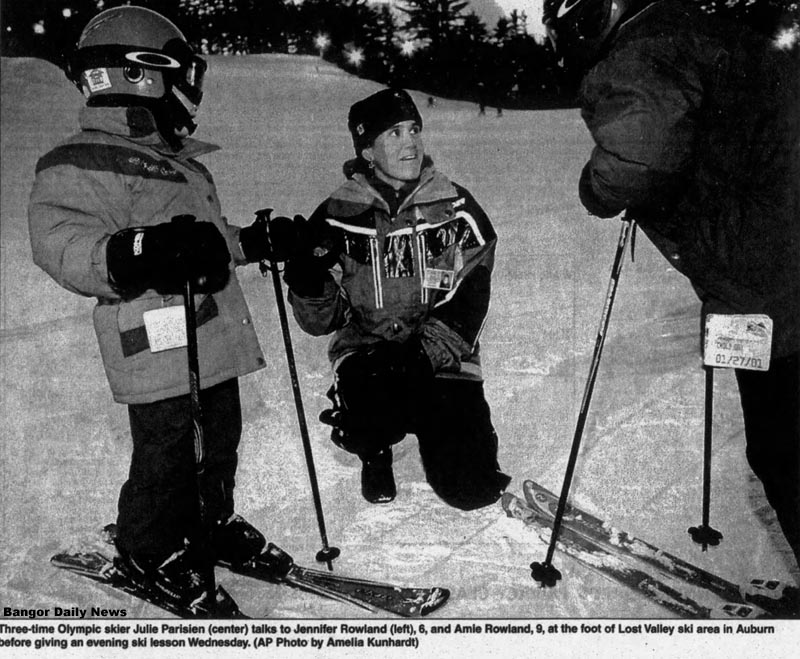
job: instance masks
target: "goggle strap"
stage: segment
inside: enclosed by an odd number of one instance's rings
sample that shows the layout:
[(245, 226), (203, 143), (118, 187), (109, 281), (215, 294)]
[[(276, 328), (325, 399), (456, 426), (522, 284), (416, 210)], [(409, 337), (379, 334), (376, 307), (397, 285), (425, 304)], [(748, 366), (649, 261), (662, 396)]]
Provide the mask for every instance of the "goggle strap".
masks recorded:
[(71, 73), (78, 76), (85, 70), (104, 67), (119, 67), (137, 65), (147, 69), (166, 70), (192, 70), (192, 76), (201, 78), (206, 69), (207, 65), (203, 59), (193, 54), (186, 53), (187, 57), (177, 58), (171, 55), (155, 49), (123, 45), (105, 45), (82, 48), (75, 52), (69, 63)]

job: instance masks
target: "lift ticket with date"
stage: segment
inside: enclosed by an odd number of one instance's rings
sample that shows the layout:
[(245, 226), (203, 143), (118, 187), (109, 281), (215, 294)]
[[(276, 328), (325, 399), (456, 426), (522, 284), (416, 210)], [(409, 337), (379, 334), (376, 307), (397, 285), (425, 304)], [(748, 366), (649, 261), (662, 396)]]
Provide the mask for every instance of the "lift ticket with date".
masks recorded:
[(770, 362), (773, 322), (767, 315), (709, 314), (706, 321), (704, 343), (704, 365), (719, 368), (734, 368), (763, 371), (768, 370)]

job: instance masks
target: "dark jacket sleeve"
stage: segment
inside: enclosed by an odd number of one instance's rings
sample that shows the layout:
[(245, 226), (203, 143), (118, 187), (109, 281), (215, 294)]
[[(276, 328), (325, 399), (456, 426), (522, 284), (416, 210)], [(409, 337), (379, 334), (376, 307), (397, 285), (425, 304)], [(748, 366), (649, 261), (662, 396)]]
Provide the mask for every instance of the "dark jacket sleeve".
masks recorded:
[(423, 326), (422, 337), (423, 345), (436, 370), (451, 370), (476, 351), (480, 334), (489, 308), (491, 289), (491, 277), (497, 240), (496, 233), (487, 215), (469, 192), (461, 186), (455, 185), (460, 197), (454, 204), (456, 215), (464, 224), (465, 232), (462, 236), (456, 263), (454, 288), (434, 304), (432, 311)]
[[(332, 276), (325, 283), (322, 295), (318, 297), (303, 296), (290, 289), (288, 297), (296, 321), (303, 330), (313, 336), (321, 336), (335, 331), (346, 324), (348, 317), (349, 303), (341, 288)], [(327, 215), (327, 200), (317, 208), (308, 219), (301, 249), (312, 250), (324, 243), (327, 248), (335, 248), (335, 241), (329, 239), (330, 231), (326, 221)]]
[(604, 217), (613, 216), (626, 209), (655, 211), (669, 207), (681, 185), (693, 155), (697, 116), (702, 97), (702, 81), (681, 50), (682, 46), (668, 35), (659, 34), (631, 40), (614, 48), (609, 56), (588, 73), (582, 85), (582, 114), (596, 144), (582, 175), (579, 190), (582, 202), (591, 213)]

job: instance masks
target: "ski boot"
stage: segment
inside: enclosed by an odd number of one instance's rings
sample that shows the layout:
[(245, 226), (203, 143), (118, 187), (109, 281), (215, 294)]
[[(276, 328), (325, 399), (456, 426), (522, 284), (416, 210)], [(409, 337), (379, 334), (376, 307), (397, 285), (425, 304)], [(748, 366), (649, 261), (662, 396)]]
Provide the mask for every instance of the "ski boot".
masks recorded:
[(260, 555), (266, 544), (264, 536), (254, 527), (245, 520), (241, 515), (233, 514), (228, 519), (218, 521), (213, 530), (213, 547), (217, 560), (232, 565), (243, 565)]
[(390, 447), (372, 455), (360, 456), (362, 460), (361, 483), (362, 496), (369, 502), (375, 504), (388, 503), (394, 500), (397, 493), (392, 466), (392, 451)]
[(211, 613), (215, 604), (208, 601), (209, 590), (207, 580), (199, 566), (197, 560), (193, 559), (189, 550), (185, 548), (176, 551), (163, 560), (146, 556), (136, 556), (118, 547), (118, 555), (114, 560), (115, 567), (139, 586), (177, 606), (201, 615), (205, 612)]

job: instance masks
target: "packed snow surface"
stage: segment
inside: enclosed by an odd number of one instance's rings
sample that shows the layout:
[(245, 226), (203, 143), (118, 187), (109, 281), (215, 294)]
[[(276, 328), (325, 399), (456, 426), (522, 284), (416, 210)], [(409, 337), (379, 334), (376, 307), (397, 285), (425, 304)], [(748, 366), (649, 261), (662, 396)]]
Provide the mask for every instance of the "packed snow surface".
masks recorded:
[[(101, 527), (115, 518), (118, 489), (126, 477), (130, 448), (126, 410), (111, 399), (91, 327), (92, 301), (64, 291), (32, 263), (25, 212), (37, 158), (75, 130), (82, 98), (55, 66), (35, 59), (2, 60), (2, 187), (0, 217), (0, 418), (3, 430), (0, 446), (0, 601), (7, 607), (126, 606), (131, 617), (160, 617), (161, 611), (52, 568), (47, 561), (57, 550), (92, 542)], [(576, 181), (593, 144), (577, 111), (509, 111), (481, 116), (474, 104), (439, 99), (429, 108), (426, 94), (412, 92), (423, 114), (425, 145), (441, 170), (471, 190), (493, 219), (499, 238), (490, 315), (481, 339), (486, 389), (500, 441), (500, 464), (513, 478), (509, 491), (520, 494), (525, 477), (560, 492), (618, 237), (619, 221), (589, 218), (577, 199)], [(703, 377), (699, 346), (699, 305), (689, 285), (639, 233), (632, 262), (626, 259), (572, 488), (574, 502), (611, 524), (735, 582), (759, 576), (797, 581), (799, 571), (745, 459), (742, 420), (732, 371), (716, 372), (711, 524), (724, 533), (722, 545), (703, 553), (686, 532), (701, 521), (703, 417)], [(377, 507), (360, 498), (358, 460), (328, 442), (326, 428), (317, 421), (331, 377), (324, 338), (307, 337), (290, 321), (330, 542), (343, 551), (334, 568), (340, 573), (409, 585), (441, 585), (452, 589), (451, 601), (434, 616), (453, 618), (670, 618), (666, 610), (557, 553), (555, 562), (565, 576), (556, 588), (542, 589), (530, 578), (529, 562), (543, 559), (548, 546), (518, 520), (506, 518), (499, 505), (464, 513), (442, 503), (427, 486), (412, 435), (396, 449), (397, 500)], [(203, 160), (215, 176), (226, 215), (236, 224), (250, 224), (256, 210), (270, 206), (279, 214), (309, 213), (342, 180), (341, 165), (353, 152), (345, 121), (350, 104), (379, 88), (308, 56), (212, 57), (197, 136), (224, 147)], [(303, 565), (312, 565), (320, 543), (271, 283), (251, 265), (238, 270), (268, 362), (265, 369), (241, 380), (244, 423), (237, 491), (237, 510)], [(219, 579), (249, 615), (266, 618), (373, 618), (361, 609), (219, 571)]]

